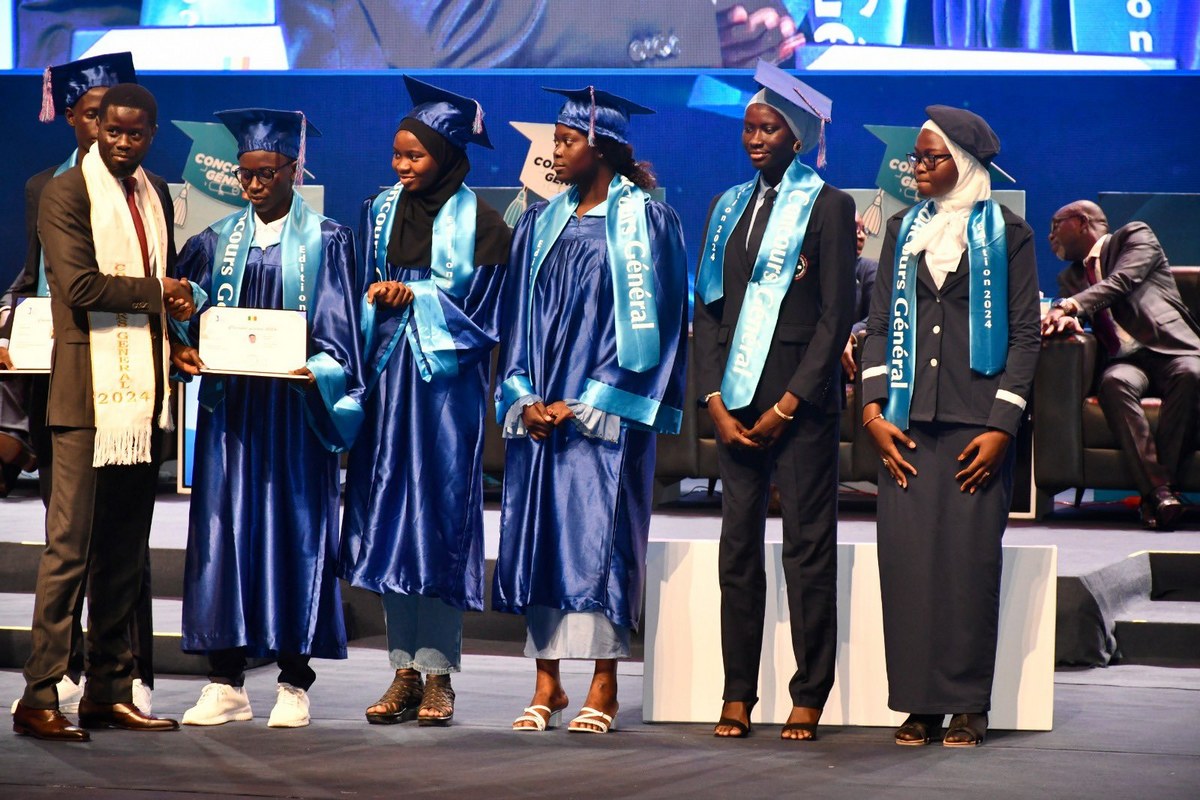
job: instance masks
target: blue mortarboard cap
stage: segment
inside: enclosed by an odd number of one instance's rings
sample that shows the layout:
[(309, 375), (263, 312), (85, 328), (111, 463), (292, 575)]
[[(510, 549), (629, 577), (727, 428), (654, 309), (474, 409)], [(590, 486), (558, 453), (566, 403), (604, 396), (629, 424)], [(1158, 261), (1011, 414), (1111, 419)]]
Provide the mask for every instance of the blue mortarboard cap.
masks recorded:
[(478, 101), (437, 87), (406, 75), (404, 80), (414, 106), (405, 117), (415, 119), (429, 126), (458, 148), (465, 150), (467, 144), (473, 143), (489, 149), (493, 148), (483, 123), (484, 112)]
[(131, 52), (121, 52), (87, 58), (60, 65), (47, 67), (44, 72), (42, 106), (39, 120), (49, 122), (72, 107), (90, 90), (99, 87), (109, 87), (122, 83), (138, 83)]
[(279, 153), (297, 161), (296, 178), (297, 184), (303, 183), (303, 178), (307, 136), (320, 137), (320, 131), (299, 111), (278, 110), (261, 108), (222, 110), (215, 114), (233, 135), (237, 143), (239, 157), (247, 152), (260, 151)]
[(654, 110), (608, 92), (589, 86), (578, 90), (559, 89), (543, 87), (544, 91), (561, 95), (567, 98), (558, 115), (556, 122), (587, 133), (589, 144), (594, 144), (594, 136), (598, 134), (615, 140), (623, 144), (629, 144), (627, 136), (630, 117), (635, 114), (655, 114)]
[[(819, 148), (817, 161), (818, 167), (824, 167), (826, 162), (824, 125), (832, 121), (832, 100), (782, 69), (764, 60), (759, 59), (753, 79), (765, 90), (768, 104), (773, 105), (784, 103), (783, 112), (797, 111), (819, 122), (818, 144)], [(804, 141), (806, 151), (811, 145), (812, 141)]]

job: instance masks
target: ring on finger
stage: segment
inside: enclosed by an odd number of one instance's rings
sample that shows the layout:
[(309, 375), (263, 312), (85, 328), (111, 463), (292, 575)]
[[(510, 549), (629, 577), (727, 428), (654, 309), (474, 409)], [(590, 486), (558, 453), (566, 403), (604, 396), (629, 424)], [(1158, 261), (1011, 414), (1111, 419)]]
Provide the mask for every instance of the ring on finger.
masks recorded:
[(885, 467), (890, 467), (890, 462), (889, 458), (885, 457), (882, 457), (882, 462)]

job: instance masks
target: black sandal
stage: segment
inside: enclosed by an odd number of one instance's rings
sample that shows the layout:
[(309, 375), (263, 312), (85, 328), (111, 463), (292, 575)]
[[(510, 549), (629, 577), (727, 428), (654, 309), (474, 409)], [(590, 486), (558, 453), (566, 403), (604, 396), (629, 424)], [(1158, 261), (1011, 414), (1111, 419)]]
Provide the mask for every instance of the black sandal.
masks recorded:
[(949, 727), (943, 741), (943, 747), (975, 747), (981, 745), (985, 741), (988, 722), (987, 714), (966, 713), (954, 715), (951, 719)]
[[(724, 716), (720, 717), (714, 728), (714, 736), (718, 738), (745, 738), (752, 732), (752, 726), (750, 722), (750, 718), (758, 699), (753, 700), (755, 701), (744, 702), (746, 709), (746, 722), (733, 718)], [(737, 732), (733, 734), (717, 734), (716, 727), (727, 726), (735, 729)]]
[[(417, 717), (420, 726), (446, 726), (454, 716), (455, 693), (451, 686), (450, 675), (431, 675), (427, 678)], [(437, 716), (421, 716), (419, 712), (429, 710), (438, 712)]]
[(383, 695), (371, 708), (382, 705), (386, 710), (379, 712), (372, 712), (369, 708), (365, 715), (368, 722), (372, 724), (395, 724), (410, 721), (417, 718), (418, 710), (423, 698), (423, 686), (420, 673), (413, 670), (397, 670), (394, 679)]
[(908, 746), (922, 746), (928, 744), (933, 735), (941, 728), (945, 715), (933, 715), (911, 714), (896, 731), (894, 737), (897, 745)]

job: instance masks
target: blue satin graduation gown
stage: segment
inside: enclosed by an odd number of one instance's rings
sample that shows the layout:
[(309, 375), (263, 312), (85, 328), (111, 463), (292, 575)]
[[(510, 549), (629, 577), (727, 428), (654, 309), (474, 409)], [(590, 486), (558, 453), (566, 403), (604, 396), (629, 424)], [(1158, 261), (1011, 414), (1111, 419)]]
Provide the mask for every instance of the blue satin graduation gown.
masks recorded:
[[(584, 436), (570, 420), (558, 426), (540, 443), (527, 436), (507, 440), (499, 555), (494, 576), (493, 608), (519, 614), (532, 604), (570, 611), (603, 612), (614, 624), (635, 629), (639, 623), (655, 464), (655, 432), (623, 412), (618, 442)], [(617, 362), (612, 279), (607, 252), (605, 216), (573, 216), (547, 254), (532, 287), (528, 282), (535, 223), (546, 203), (534, 205), (524, 213), (514, 233), (511, 276), (505, 304), (507, 334), (501, 351), (498, 384), (526, 371), (535, 393), (548, 402), (579, 399), (591, 379), (645, 400), (642, 407), (681, 413), (685, 386), (687, 265), (680, 221), (671, 207), (652, 201), (647, 204), (647, 221), (653, 259), (660, 334), (660, 364), (640, 374), (621, 368)], [(525, 317), (532, 293), (531, 323)]]
[[(409, 338), (402, 333), (389, 356), (386, 351), (403, 319), (403, 311), (378, 306), (373, 345), (364, 358), (368, 375), (381, 371), (376, 389), (366, 398), (364, 428), (350, 453), (338, 574), (353, 585), (374, 591), (435, 597), (461, 610), (483, 610), (483, 574), (482, 453), (491, 350), (497, 345), (505, 265), (477, 265), (465, 293), (457, 298), (440, 289), (436, 294), (457, 354), (457, 375), (440, 374), (423, 381)], [(388, 263), (386, 279), (407, 283), (430, 278), (430, 267), (399, 267)], [(371, 242), (373, 218), (370, 199), (364, 203), (362, 241)]]
[[(223, 375), (224, 397), (213, 410), (199, 410), (184, 589), (182, 650), (199, 652), (244, 646), (249, 657), (274, 658), (281, 653), (346, 658), (346, 638), (339, 587), (335, 576), (339, 498), (339, 461), (336, 432), (318, 388), (277, 379)], [(321, 223), (323, 259), (309, 313), (309, 356), (325, 352), (346, 370), (348, 396), (362, 401), (361, 358), (358, 324), (358, 289), (352, 230), (327, 219)], [(242, 307), (283, 308), (281, 245), (249, 249), (239, 303)], [(179, 272), (209, 292), (217, 233), (209, 229), (189, 239), (179, 256)], [(198, 329), (198, 316), (193, 318), (193, 337)]]

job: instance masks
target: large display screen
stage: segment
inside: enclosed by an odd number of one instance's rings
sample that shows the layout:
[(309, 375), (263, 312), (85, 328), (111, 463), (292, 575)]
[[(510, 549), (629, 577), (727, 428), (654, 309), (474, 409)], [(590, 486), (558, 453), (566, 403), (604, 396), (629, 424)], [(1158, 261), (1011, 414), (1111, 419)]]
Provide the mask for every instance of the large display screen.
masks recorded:
[(559, 69), (564, 68), (747, 68), (760, 57), (796, 69), (865, 71), (1194, 70), (1200, 67), (1200, 2), (1189, 0), (62, 0), (60, 0), (17, 0), (0, 25), (0, 67), (34, 69), (98, 53), (132, 50), (140, 70), (369, 70), (451, 68)]

